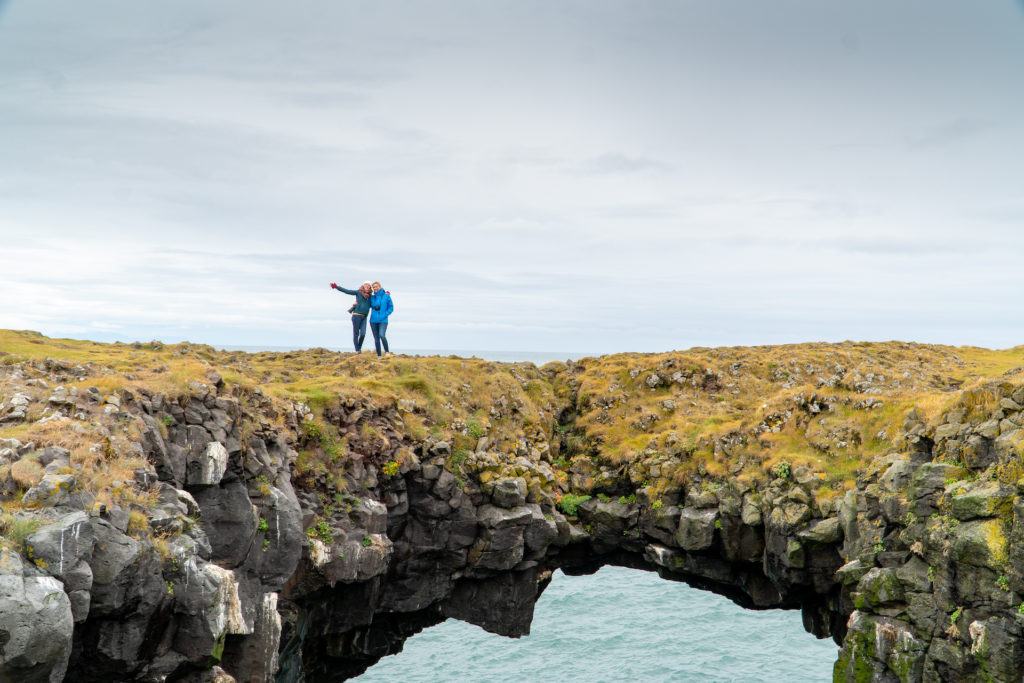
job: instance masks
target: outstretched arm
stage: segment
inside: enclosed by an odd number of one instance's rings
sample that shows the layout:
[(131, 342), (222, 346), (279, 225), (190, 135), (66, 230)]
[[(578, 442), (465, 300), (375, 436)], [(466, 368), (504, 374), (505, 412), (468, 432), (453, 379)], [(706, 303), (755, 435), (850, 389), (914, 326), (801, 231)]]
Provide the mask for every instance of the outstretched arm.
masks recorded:
[(343, 287), (334, 283), (330, 283), (332, 284), (332, 288), (344, 293), (351, 295), (356, 295), (358, 290), (351, 290)]

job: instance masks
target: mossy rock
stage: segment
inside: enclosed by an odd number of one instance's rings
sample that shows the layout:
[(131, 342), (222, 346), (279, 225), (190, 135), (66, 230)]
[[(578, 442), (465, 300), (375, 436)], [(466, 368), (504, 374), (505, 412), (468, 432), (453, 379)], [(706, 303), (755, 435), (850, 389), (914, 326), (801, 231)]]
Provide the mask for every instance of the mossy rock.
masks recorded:
[(967, 521), (950, 530), (953, 539), (952, 546), (953, 556), (956, 561), (975, 566), (1002, 570), (1008, 560), (1008, 541), (1002, 520), (996, 519)]
[(972, 485), (962, 492), (953, 496), (951, 503), (951, 511), (954, 517), (963, 521), (982, 518), (1001, 517), (1007, 517), (1011, 514), (1014, 494), (1013, 489), (996, 481), (986, 481)]
[(858, 602), (864, 606), (877, 607), (902, 602), (906, 599), (904, 589), (894, 569), (876, 567), (869, 570), (861, 579), (858, 584)]
[(850, 626), (833, 669), (833, 683), (870, 683), (874, 680), (878, 665), (874, 623), (868, 616), (856, 611), (850, 621)]

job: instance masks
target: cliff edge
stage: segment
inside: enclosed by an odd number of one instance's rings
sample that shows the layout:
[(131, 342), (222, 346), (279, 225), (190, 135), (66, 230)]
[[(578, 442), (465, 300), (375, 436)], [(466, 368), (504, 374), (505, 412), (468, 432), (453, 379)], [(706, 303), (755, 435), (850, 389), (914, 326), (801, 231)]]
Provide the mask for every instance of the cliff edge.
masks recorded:
[(720, 593), (751, 609), (801, 608), (808, 632), (840, 643), (836, 681), (1017, 680), (1024, 665), (1024, 346), (1004, 351), (889, 342), (704, 349), (658, 354), (623, 354), (542, 366), (449, 357), (369, 357), (317, 349), (282, 353), (229, 352), (192, 344), (108, 344), (52, 339), (30, 332), (0, 331), (0, 681), (333, 681), (355, 676), (425, 627), (453, 617), (511, 637), (528, 633), (534, 604), (555, 569), (584, 574), (609, 563), (636, 567)]

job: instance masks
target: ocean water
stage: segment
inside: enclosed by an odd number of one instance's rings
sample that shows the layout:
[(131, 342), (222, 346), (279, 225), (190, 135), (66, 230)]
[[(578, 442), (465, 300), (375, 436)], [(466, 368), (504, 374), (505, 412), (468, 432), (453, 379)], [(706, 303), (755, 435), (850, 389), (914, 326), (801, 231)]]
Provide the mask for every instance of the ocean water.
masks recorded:
[(408, 639), (402, 652), (385, 658), (357, 679), (361, 683), (507, 682), (571, 681), (804, 682), (830, 681), (837, 648), (830, 639), (819, 640), (803, 630), (799, 611), (749, 611), (723, 597), (661, 578), (652, 572), (607, 566), (590, 576), (565, 576), (559, 571), (538, 601), (530, 635), (517, 639), (504, 638), (451, 619)]

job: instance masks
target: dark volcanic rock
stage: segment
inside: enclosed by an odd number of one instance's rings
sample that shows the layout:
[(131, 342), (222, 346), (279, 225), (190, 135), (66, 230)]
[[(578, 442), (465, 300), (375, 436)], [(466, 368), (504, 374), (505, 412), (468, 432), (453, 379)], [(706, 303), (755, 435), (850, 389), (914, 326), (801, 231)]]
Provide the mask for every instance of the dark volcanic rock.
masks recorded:
[(220, 486), (202, 487), (194, 489), (193, 494), (202, 512), (202, 526), (209, 540), (213, 552), (212, 559), (230, 568), (240, 566), (249, 554), (255, 538), (258, 524), (258, 516), (248, 495), (245, 485), (237, 480)]

